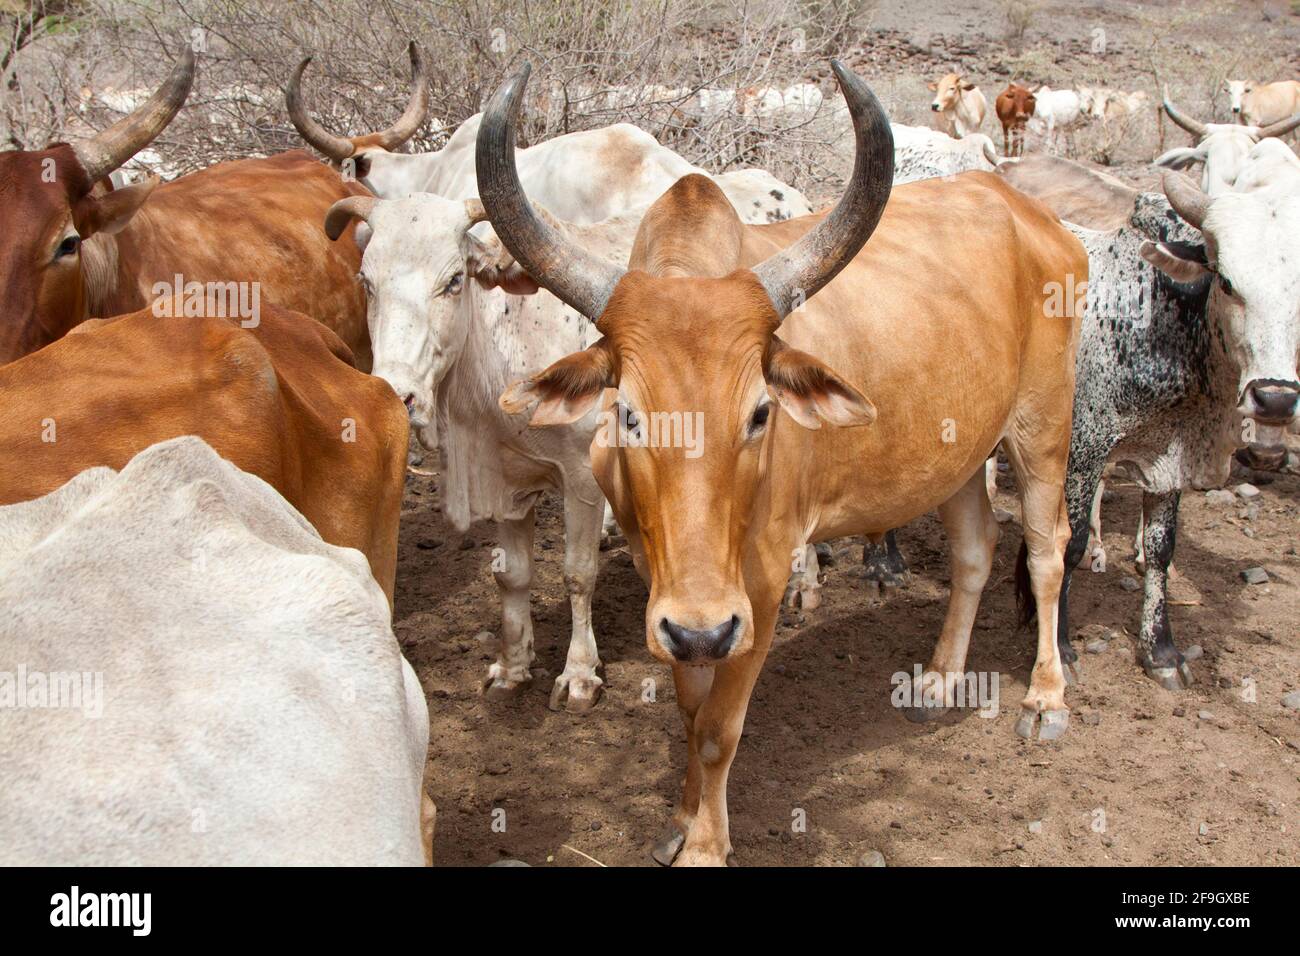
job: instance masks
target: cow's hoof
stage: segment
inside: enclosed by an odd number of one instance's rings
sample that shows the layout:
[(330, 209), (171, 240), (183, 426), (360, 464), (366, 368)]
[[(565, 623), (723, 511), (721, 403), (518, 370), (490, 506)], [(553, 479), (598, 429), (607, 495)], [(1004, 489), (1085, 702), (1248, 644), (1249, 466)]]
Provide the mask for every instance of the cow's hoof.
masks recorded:
[(1150, 678), (1166, 690), (1177, 692), (1190, 688), (1194, 681), (1190, 668), (1180, 654), (1177, 663), (1172, 665), (1158, 665), (1149, 659), (1142, 662), (1143, 669)]
[(1053, 740), (1061, 738), (1068, 731), (1069, 713), (1068, 709), (1038, 711), (1025, 707), (1015, 726), (1015, 733), (1025, 739)]
[(806, 611), (811, 611), (820, 607), (822, 601), (820, 592), (821, 587), (801, 589), (796, 592), (796, 606)]
[(920, 705), (901, 708), (901, 712), (906, 719), (914, 723), (927, 723), (938, 719), (947, 713), (949, 708), (945, 707)]
[(602, 697), (602, 682), (599, 677), (582, 677), (568, 678), (562, 674), (555, 681), (548, 704), (549, 709), (553, 711), (563, 710), (573, 714), (582, 714), (591, 711)]
[(655, 845), (652, 851), (652, 857), (660, 864), (664, 866), (671, 866), (683, 847), (686, 836), (679, 830), (675, 824), (670, 824)]
[(518, 697), (531, 685), (531, 678), (521, 681), (513, 681), (502, 678), (489, 678), (484, 683), (482, 689), (482, 696), (485, 701), (493, 703), (508, 701)]

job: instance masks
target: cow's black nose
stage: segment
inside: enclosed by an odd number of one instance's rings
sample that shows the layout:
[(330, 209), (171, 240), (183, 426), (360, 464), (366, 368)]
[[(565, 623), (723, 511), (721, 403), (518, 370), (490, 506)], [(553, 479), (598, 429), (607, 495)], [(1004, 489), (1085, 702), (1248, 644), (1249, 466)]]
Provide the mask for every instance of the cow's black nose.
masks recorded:
[(661, 621), (661, 627), (668, 640), (670, 650), (677, 659), (684, 662), (707, 659), (719, 660), (726, 656), (733, 645), (741, 622), (735, 614), (730, 619), (707, 630), (698, 630), (685, 628), (664, 617)]
[(940, 110), (940, 106), (936, 103), (932, 103), (931, 106), (932, 111), (938, 111)]
[(1240, 113), (1241, 111), (1240, 107), (1233, 107), (1232, 110), (1233, 113), (1236, 114)]
[(1298, 401), (1300, 401), (1300, 389), (1289, 385), (1252, 383), (1249, 390), (1259, 417), (1271, 423), (1287, 423), (1296, 415)]

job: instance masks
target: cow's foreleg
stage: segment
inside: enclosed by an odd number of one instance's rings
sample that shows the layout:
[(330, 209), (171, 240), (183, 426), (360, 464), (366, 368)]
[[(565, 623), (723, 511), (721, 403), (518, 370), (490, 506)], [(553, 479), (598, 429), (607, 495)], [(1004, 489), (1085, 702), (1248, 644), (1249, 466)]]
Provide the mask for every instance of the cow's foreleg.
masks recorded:
[(1163, 494), (1144, 494), (1143, 507), (1145, 523), (1143, 538), (1146, 559), (1145, 588), (1137, 654), (1138, 661), (1151, 678), (1170, 691), (1184, 689), (1192, 684), (1192, 675), (1183, 655), (1174, 644), (1168, 621), (1167, 598), (1168, 571), (1174, 551), (1180, 491)]
[(812, 610), (820, 606), (821, 601), (819, 575), (820, 567), (816, 547), (810, 543), (805, 546), (800, 570), (794, 571), (787, 586), (784, 603), (788, 607)]
[(597, 673), (600, 663), (591, 620), (592, 601), (597, 573), (600, 537), (605, 508), (604, 500), (597, 491), (594, 503), (586, 502), (572, 490), (565, 487), (565, 562), (564, 579), (571, 606), (572, 632), (565, 668), (556, 679), (550, 698), (549, 707), (555, 711), (562, 706), (569, 712), (579, 713), (589, 711), (600, 698), (603, 682)]
[(652, 854), (656, 861), (666, 866), (671, 865), (680, 852), (697, 814), (700, 796), (701, 771), (694, 725), (700, 708), (710, 692), (715, 670), (710, 667), (694, 667), (678, 664), (672, 667), (678, 707), (687, 735), (687, 769), (680, 801), (670, 824), (655, 846)]
[(502, 628), (497, 659), (489, 668), (484, 687), (484, 699), (495, 700), (513, 697), (531, 682), (531, 667), (534, 657), (534, 639), (529, 603), (529, 595), (533, 569), (532, 559), (535, 513), (531, 508), (524, 518), (498, 523), (499, 551), (493, 553), (493, 571), (502, 601)]
[(1090, 570), (1096, 573), (1104, 573), (1106, 559), (1101, 527), (1101, 506), (1105, 488), (1105, 481), (1098, 482), (1092, 499), (1085, 550), (1077, 563), (1070, 566)]
[(912, 706), (902, 711), (908, 719), (919, 722), (935, 718), (954, 705), (956, 684), (964, 678), (970, 636), (983, 590), (991, 571), (998, 537), (998, 527), (984, 485), (986, 473), (982, 466), (939, 510), (949, 542), (951, 573), (951, 593), (943, 627), (926, 672), (913, 683)]

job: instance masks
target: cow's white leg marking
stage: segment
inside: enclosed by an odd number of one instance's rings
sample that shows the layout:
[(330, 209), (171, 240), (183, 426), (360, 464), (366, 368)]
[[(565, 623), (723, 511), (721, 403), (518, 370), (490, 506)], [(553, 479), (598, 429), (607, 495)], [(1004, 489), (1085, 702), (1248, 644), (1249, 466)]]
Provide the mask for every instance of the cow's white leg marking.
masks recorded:
[(549, 702), (552, 710), (562, 706), (570, 712), (587, 712), (599, 699), (603, 682), (597, 673), (600, 662), (591, 620), (592, 599), (597, 575), (600, 536), (606, 504), (603, 498), (596, 492), (594, 504), (584, 500), (573, 490), (565, 486), (565, 582), (571, 605), (572, 631), (565, 668), (556, 679)]
[(531, 509), (522, 519), (498, 522), (499, 542), (504, 569), (494, 573), (502, 601), (502, 630), (497, 660), (490, 666), (484, 686), (485, 699), (494, 700), (514, 696), (531, 681), (531, 667), (534, 657), (534, 639), (529, 603), (529, 595), (533, 569), (533, 545), (535, 512)]
[[(933, 719), (954, 705), (955, 683), (964, 675), (970, 637), (983, 589), (991, 572), (999, 531), (987, 493), (986, 483), (987, 471), (983, 467), (974, 473), (956, 494), (939, 507), (939, 511), (949, 542), (951, 573), (951, 593), (943, 627), (926, 672), (919, 678), (923, 682), (943, 680), (943, 707), (912, 706), (904, 711), (905, 716), (914, 721)], [(912, 701), (926, 701), (926, 684), (914, 682)]]
[(1082, 569), (1089, 569), (1097, 573), (1103, 573), (1105, 569), (1105, 550), (1103, 542), (1101, 526), (1101, 508), (1105, 485), (1104, 479), (1098, 483), (1092, 502), (1089, 519), (1088, 539), (1085, 553), (1077, 566)]

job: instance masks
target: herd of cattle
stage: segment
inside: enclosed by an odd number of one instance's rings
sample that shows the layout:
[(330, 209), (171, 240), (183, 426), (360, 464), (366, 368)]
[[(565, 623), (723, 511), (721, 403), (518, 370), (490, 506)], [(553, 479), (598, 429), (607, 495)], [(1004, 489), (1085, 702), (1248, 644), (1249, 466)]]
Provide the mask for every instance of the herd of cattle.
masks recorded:
[[(513, 136), (530, 71), (524, 66), (434, 154), (398, 152), (428, 118), (429, 95), (417, 46), (411, 45), (414, 91), (400, 120), (380, 133), (339, 137), (302, 106), (303, 60), (285, 90), (290, 119), (328, 166), (303, 151), (221, 164), (171, 181), (114, 182), (112, 174), (159, 136), (186, 100), (197, 64), (187, 51), (153, 97), (92, 139), (0, 154), (0, 193), (10, 227), (1, 240), (0, 417), (0, 761), (11, 773), (0, 802), (0, 854), (7, 863), (416, 863), (430, 860), (435, 810), (424, 789), (429, 720), (425, 696), (390, 629), (409, 435), (441, 455), (440, 503), (452, 526), (497, 522), (501, 641), (482, 688), (488, 701), (515, 695), (531, 681), (533, 528), (540, 495), (562, 494), (572, 637), (550, 706), (583, 713), (600, 699), (603, 681), (591, 609), (607, 505), (648, 588), (645, 644), (672, 671), (689, 747), (682, 798), (653, 854), (663, 864), (724, 864), (730, 853), (725, 785), (783, 599), (817, 605), (817, 543), (866, 534), (870, 573), (893, 575), (902, 565), (891, 531), (937, 508), (951, 547), (952, 594), (935, 650), (908, 717), (926, 720), (954, 705), (999, 529), (990, 504), (989, 459), (1001, 448), (1015, 471), (1024, 531), (1015, 580), (1025, 622), (1036, 621), (1037, 654), (1016, 732), (1050, 741), (1068, 730), (1067, 683), (1075, 674), (1067, 611), (1070, 571), (1096, 557), (1103, 471), (1118, 462), (1142, 486), (1145, 577), (1138, 660), (1152, 678), (1175, 690), (1192, 679), (1170, 631), (1165, 590), (1181, 489), (1220, 486), (1238, 449), (1280, 443), (1300, 399), (1300, 161), (1279, 138), (1300, 123), (1300, 105), (1268, 86), (1232, 84), (1234, 124), (1200, 123), (1164, 100), (1163, 109), (1198, 142), (1163, 155), (1163, 193), (1142, 193), (1059, 157), (1020, 154), (1032, 116), (1054, 133), (1068, 112), (1139, 108), (1138, 94), (1010, 89), (996, 99), (1010, 161), (977, 134), (986, 106), (976, 87), (954, 73), (933, 84), (941, 132), (892, 124), (864, 82), (833, 63), (854, 132), (855, 162), (842, 199), (825, 213), (761, 169), (709, 175), (632, 125), (572, 133), (517, 151)], [(68, 691), (103, 692), (97, 719), (65, 705)], [(699, 443), (663, 440), (699, 419)], [(1173, 169), (1203, 164), (1201, 185)]]

